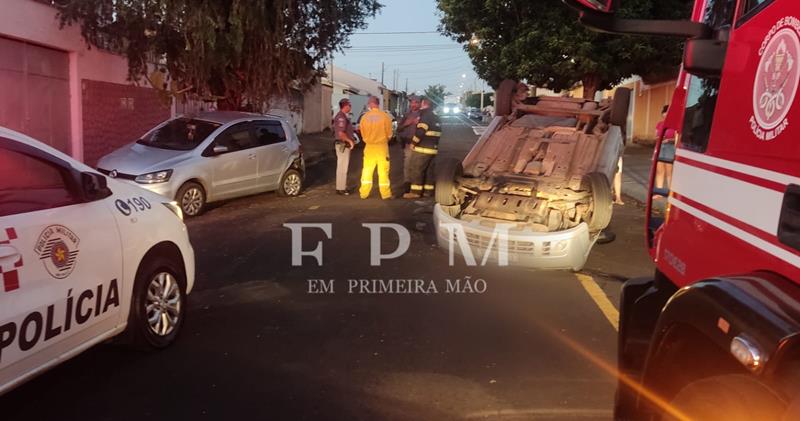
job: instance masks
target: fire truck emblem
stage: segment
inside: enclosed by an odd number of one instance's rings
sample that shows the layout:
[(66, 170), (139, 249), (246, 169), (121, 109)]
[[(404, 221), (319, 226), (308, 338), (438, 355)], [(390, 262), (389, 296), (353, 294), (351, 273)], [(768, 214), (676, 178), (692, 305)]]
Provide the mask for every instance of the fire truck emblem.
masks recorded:
[(44, 229), (36, 243), (34, 250), (44, 265), (50, 275), (57, 279), (62, 279), (68, 277), (72, 272), (75, 266), (79, 251), (78, 249), (79, 239), (72, 231), (65, 227), (60, 225), (51, 225)]
[[(2, 283), (3, 291), (8, 292), (13, 291), (20, 288), (19, 277), (19, 271), (23, 265), (23, 260), (21, 255), (14, 261), (7, 262), (6, 264), (0, 264), (0, 280)], [(17, 234), (15, 228), (6, 228), (0, 231), (0, 245), (6, 245), (11, 246), (13, 241), (17, 239)]]
[(751, 128), (755, 136), (761, 140), (772, 140), (779, 136), (789, 125), (788, 114), (793, 104), (800, 82), (800, 35), (800, 21), (792, 16), (780, 20), (769, 32), (765, 38), (759, 51), (761, 57), (754, 82), (753, 95), (753, 115), (750, 119)]

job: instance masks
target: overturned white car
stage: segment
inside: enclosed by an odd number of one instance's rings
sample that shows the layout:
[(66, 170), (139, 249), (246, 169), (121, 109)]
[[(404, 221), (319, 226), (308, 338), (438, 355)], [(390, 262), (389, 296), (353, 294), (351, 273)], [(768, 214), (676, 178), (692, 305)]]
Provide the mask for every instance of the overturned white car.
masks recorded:
[[(497, 91), (497, 115), (463, 162), (452, 160), (438, 163), (434, 216), (437, 239), (441, 247), (463, 254), (463, 250), (453, 243), (467, 244), (473, 256), (482, 257), (489, 251), (488, 260), (540, 269), (581, 269), (601, 231), (608, 226), (612, 215), (611, 183), (624, 147), (624, 135), (631, 90), (620, 88), (616, 90), (613, 100), (597, 102), (581, 99), (550, 97), (528, 98), (524, 103), (514, 99), (517, 82), (506, 80)], [(499, 236), (505, 229), (508, 236)]]

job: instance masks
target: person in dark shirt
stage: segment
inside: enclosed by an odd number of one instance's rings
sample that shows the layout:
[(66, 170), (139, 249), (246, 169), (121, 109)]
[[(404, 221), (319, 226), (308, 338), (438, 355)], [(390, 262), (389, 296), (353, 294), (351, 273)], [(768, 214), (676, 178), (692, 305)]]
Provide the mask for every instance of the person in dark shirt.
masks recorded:
[(420, 113), (420, 99), (414, 95), (409, 98), (409, 109), (402, 118), (397, 129), (404, 152), (404, 176), (405, 190), (407, 191), (411, 183), (409, 169), (410, 167), (409, 162), (412, 151), (412, 139), (415, 133)]
[(335, 148), (337, 159), (336, 184), (336, 193), (342, 195), (349, 195), (349, 190), (347, 187), (347, 177), (349, 166), (350, 154), (355, 144), (354, 137), (354, 129), (348, 115), (352, 108), (349, 99), (344, 98), (339, 101), (340, 112), (334, 118)]

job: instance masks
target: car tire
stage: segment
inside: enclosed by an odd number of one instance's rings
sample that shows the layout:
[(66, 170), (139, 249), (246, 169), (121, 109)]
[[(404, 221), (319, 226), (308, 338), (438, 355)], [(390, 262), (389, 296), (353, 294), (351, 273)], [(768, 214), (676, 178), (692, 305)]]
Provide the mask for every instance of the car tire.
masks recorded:
[(612, 101), (609, 120), (609, 124), (619, 126), (624, 130), (626, 129), (630, 103), (631, 89), (621, 87), (616, 89)]
[(495, 115), (500, 116), (506, 116), (512, 114), (512, 103), (518, 82), (510, 79), (506, 79), (501, 82), (496, 91), (496, 102)]
[(186, 217), (194, 217), (200, 215), (205, 210), (206, 204), (206, 193), (202, 186), (195, 182), (188, 182), (183, 184), (176, 195), (176, 200), (181, 209)]
[[(682, 388), (673, 399), (669, 406), (692, 420), (719, 420), (734, 421), (757, 420), (780, 420), (785, 409), (781, 399), (772, 392), (767, 386), (750, 376), (739, 374), (731, 374), (706, 378), (695, 381)], [(670, 421), (680, 419), (674, 414), (664, 414), (661, 420)]]
[(302, 190), (303, 178), (301, 172), (290, 167), (283, 175), (281, 179), (278, 191), (278, 195), (282, 197), (291, 197), (298, 196)]
[(590, 213), (584, 218), (589, 226), (590, 232), (598, 232), (606, 228), (610, 223), (613, 211), (613, 203), (611, 187), (609, 182), (604, 174), (595, 172), (587, 174), (584, 178), (581, 185), (582, 190), (591, 192), (591, 198)]
[(129, 340), (134, 347), (141, 349), (160, 349), (169, 346), (176, 338), (185, 320), (187, 306), (185, 288), (185, 279), (180, 264), (172, 260), (161, 257), (151, 257), (143, 261), (138, 270), (134, 284), (127, 330)]
[(457, 200), (458, 184), (456, 180), (463, 175), (463, 169), (461, 161), (455, 158), (444, 160), (441, 164), (437, 163), (436, 169), (435, 190), (435, 199), (437, 203), (443, 206), (452, 206), (457, 204)]

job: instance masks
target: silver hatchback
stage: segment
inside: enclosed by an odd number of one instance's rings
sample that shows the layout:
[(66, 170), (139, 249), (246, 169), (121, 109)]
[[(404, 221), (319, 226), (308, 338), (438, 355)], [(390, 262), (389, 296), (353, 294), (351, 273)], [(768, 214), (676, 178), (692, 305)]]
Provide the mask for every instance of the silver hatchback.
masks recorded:
[(280, 196), (296, 196), (301, 192), (305, 169), (300, 143), (292, 127), (280, 117), (239, 112), (208, 112), (189, 116), (180, 116), (160, 124), (135, 142), (118, 149), (98, 160), (98, 170), (111, 177), (129, 182), (176, 200), (186, 216), (198, 216), (208, 203), (263, 192), (276, 190)]

